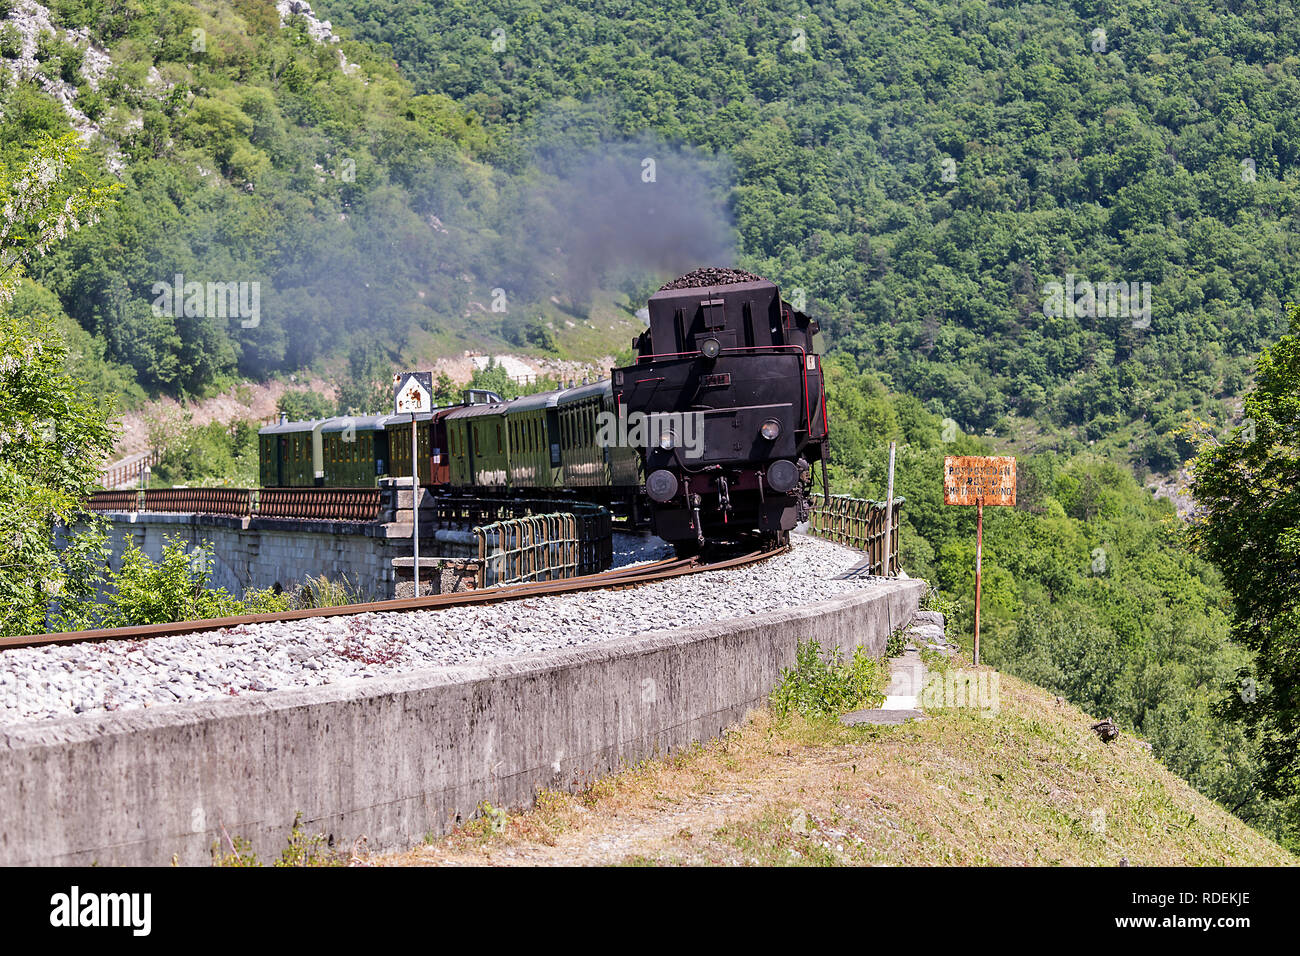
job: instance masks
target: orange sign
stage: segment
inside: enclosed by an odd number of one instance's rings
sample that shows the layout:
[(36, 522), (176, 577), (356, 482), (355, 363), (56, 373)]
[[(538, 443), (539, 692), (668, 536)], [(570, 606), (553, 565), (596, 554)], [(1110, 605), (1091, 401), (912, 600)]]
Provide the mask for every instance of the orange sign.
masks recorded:
[(950, 456), (944, 458), (944, 504), (968, 505), (1014, 506), (1016, 502), (1016, 459), (1012, 457)]

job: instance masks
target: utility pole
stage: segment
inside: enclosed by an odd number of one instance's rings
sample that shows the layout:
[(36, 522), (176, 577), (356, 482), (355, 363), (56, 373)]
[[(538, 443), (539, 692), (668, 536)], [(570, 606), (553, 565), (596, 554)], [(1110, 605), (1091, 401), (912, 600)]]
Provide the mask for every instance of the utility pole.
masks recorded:
[(890, 576), (891, 568), (892, 528), (894, 488), (896, 443), (891, 441), (889, 448), (888, 476), (886, 506), (886, 518), (884, 532), (884, 543), (881, 575), (885, 577)]

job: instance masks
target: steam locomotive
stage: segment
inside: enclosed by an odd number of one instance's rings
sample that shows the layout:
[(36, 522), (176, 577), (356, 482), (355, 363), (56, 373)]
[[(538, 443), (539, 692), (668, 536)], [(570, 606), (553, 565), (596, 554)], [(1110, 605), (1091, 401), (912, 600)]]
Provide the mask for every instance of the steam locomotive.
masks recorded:
[[(417, 467), (421, 484), (441, 493), (478, 496), (573, 497), (600, 502), (637, 523), (650, 522), (656, 534), (685, 551), (752, 532), (778, 540), (807, 516), (814, 464), (821, 462), (824, 476), (828, 437), (819, 329), (814, 321), (782, 300), (776, 284), (739, 270), (700, 269), (671, 282), (649, 298), (649, 327), (633, 341), (636, 363), (612, 370), (610, 380), (505, 401), (491, 392), (468, 391), (463, 403), (417, 417)], [(379, 476), (411, 476), (411, 417), (391, 415), (279, 423), (258, 433), (262, 485), (372, 486)]]
[(738, 270), (707, 269), (688, 274), (663, 287), (648, 300), (649, 326), (634, 342), (636, 364), (611, 371), (615, 403), (651, 424), (642, 463), (655, 533), (685, 549), (751, 529), (777, 539), (807, 517), (813, 463), (821, 461), (824, 474), (828, 435), (819, 328), (814, 321), (782, 300), (775, 283)]

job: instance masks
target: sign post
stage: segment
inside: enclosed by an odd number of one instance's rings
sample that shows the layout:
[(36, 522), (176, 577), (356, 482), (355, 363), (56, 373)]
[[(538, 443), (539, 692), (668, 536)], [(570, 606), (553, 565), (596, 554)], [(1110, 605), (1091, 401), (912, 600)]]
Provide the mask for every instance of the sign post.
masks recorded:
[(413, 567), (414, 597), (420, 597), (419, 511), (420, 503), (420, 491), (418, 469), (417, 415), (432, 412), (432, 372), (404, 372), (393, 375), (395, 414), (410, 413), (412, 429), (411, 454), (412, 519)]
[(1012, 457), (950, 456), (944, 458), (944, 504), (975, 505), (977, 509), (977, 543), (975, 577), (974, 664), (980, 663), (980, 619), (981, 601), (983, 508), (985, 504), (996, 506), (1014, 506), (1016, 502), (1016, 459)]

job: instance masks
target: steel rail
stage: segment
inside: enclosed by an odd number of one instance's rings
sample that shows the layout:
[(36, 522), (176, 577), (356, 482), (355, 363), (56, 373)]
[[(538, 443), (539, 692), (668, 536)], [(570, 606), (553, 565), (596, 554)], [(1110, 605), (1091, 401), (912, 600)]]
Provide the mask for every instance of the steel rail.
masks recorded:
[(463, 605), (483, 604), (611, 587), (627, 587), (694, 573), (737, 567), (767, 559), (789, 549), (787, 544), (772, 549), (751, 552), (741, 556), (701, 565), (698, 557), (663, 559), (655, 562), (557, 581), (540, 582), (402, 599), (369, 602), (339, 607), (302, 609), (284, 612), (245, 615), (199, 620), (0, 638), (0, 650), (114, 640), (140, 640), (213, 631), (250, 624), (272, 623), (359, 614), (432, 610)]

